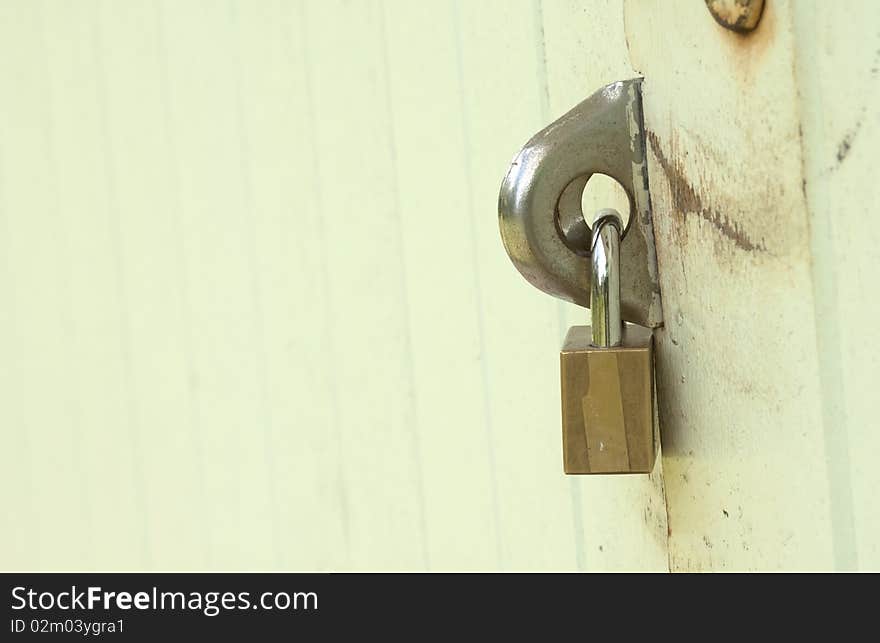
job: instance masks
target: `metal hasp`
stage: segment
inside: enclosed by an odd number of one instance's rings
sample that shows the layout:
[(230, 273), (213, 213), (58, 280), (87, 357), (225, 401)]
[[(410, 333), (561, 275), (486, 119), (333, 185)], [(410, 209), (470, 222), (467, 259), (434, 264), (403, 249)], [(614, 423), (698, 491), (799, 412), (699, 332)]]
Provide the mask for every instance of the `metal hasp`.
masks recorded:
[(646, 152), (641, 100), (641, 78), (613, 83), (601, 89), (533, 137), (515, 157), (502, 184), (499, 199), (499, 225), (506, 251), (521, 274), (543, 292), (589, 308), (591, 280), (590, 234), (581, 209), (581, 194), (591, 175), (597, 173), (608, 175), (622, 186), (629, 198), (630, 216), (621, 246), (621, 314), (623, 319), (653, 328), (662, 325), (662, 316), (648, 187)]

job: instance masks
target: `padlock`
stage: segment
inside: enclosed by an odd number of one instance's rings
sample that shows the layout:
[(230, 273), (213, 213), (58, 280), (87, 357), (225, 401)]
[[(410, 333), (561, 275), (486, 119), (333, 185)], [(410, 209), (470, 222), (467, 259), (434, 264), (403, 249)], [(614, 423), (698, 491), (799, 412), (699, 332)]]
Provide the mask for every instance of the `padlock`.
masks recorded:
[(591, 326), (575, 326), (569, 330), (560, 354), (564, 470), (566, 474), (651, 473), (657, 451), (654, 427), (654, 377), (652, 331), (648, 328), (622, 322), (620, 307), (620, 243), (623, 227), (620, 216), (614, 209), (600, 210), (594, 222), (591, 240), (591, 270), (590, 293)]
[[(641, 78), (609, 83), (532, 137), (514, 158), (501, 185), (498, 204), (499, 224), (503, 243), (512, 262), (527, 281), (548, 294), (591, 309), (592, 325), (571, 328), (561, 351), (563, 442), (564, 469), (567, 474), (624, 473), (650, 473), (659, 447), (655, 418), (652, 330), (664, 324), (650, 204), (646, 138), (642, 113)], [(601, 173), (616, 181), (629, 198), (629, 224), (624, 228), (616, 211), (601, 211), (591, 230), (583, 214), (582, 194), (592, 175)]]

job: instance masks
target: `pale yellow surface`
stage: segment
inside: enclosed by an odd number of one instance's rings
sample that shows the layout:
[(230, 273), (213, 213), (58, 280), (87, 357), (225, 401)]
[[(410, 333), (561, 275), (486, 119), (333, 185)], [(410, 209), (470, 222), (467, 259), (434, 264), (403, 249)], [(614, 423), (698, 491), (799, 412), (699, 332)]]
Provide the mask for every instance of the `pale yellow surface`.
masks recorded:
[[(770, 2), (772, 40), (737, 80), (724, 73), (734, 49), (700, 3), (537, 0), (388, 1), (0, 0), (0, 569), (558, 569), (877, 568), (880, 515), (871, 494), (880, 481), (873, 459), (880, 447), (874, 402), (880, 354), (869, 333), (877, 319), (878, 185), (870, 158), (878, 145), (876, 7), (854, 3), (874, 16), (821, 15), (807, 3)], [(585, 323), (587, 312), (545, 296), (518, 275), (502, 249), (496, 221), (497, 191), (510, 159), (530, 136), (604, 83), (645, 74), (645, 118), (658, 147), (712, 207), (716, 206), (767, 249), (749, 256), (698, 216), (686, 218), (686, 238), (673, 234), (674, 200), (656, 152), (649, 158), (667, 328), (657, 338), (665, 453), (651, 477), (566, 477), (562, 474), (558, 348), (569, 325)], [(613, 197), (607, 187), (585, 197), (597, 209)], [(844, 162), (836, 162), (840, 141), (852, 133)]]
[(0, 8), (0, 413), (2, 465), (0, 569), (533, 569), (666, 568), (665, 542), (644, 529), (643, 481), (567, 479), (562, 473), (557, 350), (569, 321), (583, 321), (520, 279), (503, 251), (496, 222), (497, 189), (511, 157), (528, 137), (612, 75), (583, 78), (560, 94), (567, 72), (547, 73), (578, 47), (569, 19), (581, 20), (578, 7), (547, 6), (551, 45), (545, 53), (543, 10), (538, 2), (224, 2), (204, 1), (39, 2), (2, 0)]
[(880, 6), (874, 2), (827, 3), (767, 1), (758, 30), (747, 38), (723, 29), (688, 2), (626, 0), (625, 25), (631, 62), (643, 76), (651, 190), (666, 328), (657, 334), (658, 372), (669, 527), (669, 561), (672, 570), (815, 569), (877, 569), (880, 514), (870, 492), (880, 484), (880, 436), (876, 408), (880, 348), (872, 336), (880, 311), (875, 280), (880, 263), (880, 220), (873, 214), (880, 199), (880, 188), (871, 159), (880, 142), (877, 101)]

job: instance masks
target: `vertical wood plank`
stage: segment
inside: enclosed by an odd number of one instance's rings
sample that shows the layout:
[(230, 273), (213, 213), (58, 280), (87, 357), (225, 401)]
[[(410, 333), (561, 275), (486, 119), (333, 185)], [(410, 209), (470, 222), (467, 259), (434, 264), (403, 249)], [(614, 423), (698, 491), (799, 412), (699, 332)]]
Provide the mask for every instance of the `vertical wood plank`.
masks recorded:
[(113, 203), (100, 76), (95, 4), (89, 4), (67, 16), (65, 7), (54, 3), (5, 5), (11, 12), (4, 24), (20, 26), (4, 42), (22, 40), (8, 78), (5, 125), (4, 200), (6, 207), (10, 270), (14, 277), (11, 307), (16, 317), (16, 356), (9, 362), (20, 365), (20, 426), (10, 429), (27, 431), (32, 458), (27, 464), (34, 518), (28, 537), (37, 556), (11, 554), (17, 566), (53, 568), (81, 567), (99, 559), (110, 565), (148, 565), (150, 561), (141, 455), (137, 446), (138, 414), (133, 397), (129, 334), (125, 324), (125, 285), (119, 262), (118, 225)]
[(394, 153), (382, 45), (381, 6), (374, 3), (346, 4), (331, 2), (307, 2), (305, 40), (309, 58), (309, 84), (313, 93), (314, 128), (318, 152), (318, 183), (321, 194), (320, 214), (324, 238), (323, 258), (328, 270), (327, 292), (332, 313), (327, 322), (335, 345), (331, 366), (338, 401), (341, 446), (339, 456), (345, 482), (350, 534), (351, 565), (356, 568), (422, 568), (429, 564), (418, 425), (415, 409), (410, 314), (397, 197)]
[(260, 11), (252, 11), (248, 2), (233, 5), (236, 53), (242, 126), (247, 135), (242, 155), (248, 157), (255, 262), (263, 290), (261, 300), (268, 403), (273, 423), (271, 446), (275, 463), (275, 514), (278, 525), (282, 566), (297, 569), (338, 569), (351, 565), (348, 548), (346, 491), (343, 485), (345, 464), (340, 457), (337, 390), (334, 382), (339, 341), (329, 333), (333, 319), (329, 311), (323, 236), (321, 218), (311, 87), (308, 81), (305, 14), (301, 4), (281, 1), (263, 4)]
[(800, 123), (793, 63), (792, 3), (766, 3), (759, 29), (745, 38), (719, 27), (707, 12), (681, 3), (626, 3), (626, 34), (634, 67), (645, 75), (644, 101), (649, 143), (649, 166), (657, 248), (666, 325), (658, 335), (658, 371), (672, 569), (824, 568), (833, 565), (831, 517), (821, 410), (822, 391), (817, 358), (809, 227), (801, 171)]
[(273, 497), (275, 462), (271, 448), (272, 430), (267, 403), (261, 317), (256, 305), (259, 283), (253, 260), (251, 207), (247, 160), (242, 154), (243, 136), (239, 90), (236, 81), (235, 43), (228, 4), (220, 8), (212, 2), (162, 3), (159, 9), (169, 106), (180, 202), (180, 230), (192, 323), (194, 328), (195, 392), (198, 397), (207, 490), (208, 542), (213, 555), (235, 567), (273, 567), (282, 560)]
[(476, 259), (472, 231), (465, 133), (462, 128), (456, 22), (452, 5), (447, 2), (384, 2), (379, 31), (382, 65), (377, 82), (384, 85), (393, 169), (391, 204), (398, 220), (406, 306), (412, 364), (414, 417), (419, 437), (419, 460), (422, 470), (429, 563), (434, 568), (468, 569), (503, 565), (494, 452), (494, 425), (487, 400), (485, 340), (480, 313), (480, 267)]
[(491, 417), (504, 567), (515, 569), (572, 569), (584, 564), (583, 537), (574, 513), (570, 483), (562, 473), (559, 415), (558, 331), (557, 302), (531, 287), (516, 273), (500, 242), (496, 213), (498, 189), (508, 165), (520, 146), (545, 124), (546, 87), (541, 42), (541, 9), (533, 2), (457, 2), (455, 15), (460, 49), (459, 85), (465, 158), (459, 162), (468, 168), (466, 204), (469, 213), (481, 293), (477, 306), (481, 308), (489, 413)]
[(815, 2), (792, 3), (798, 105), (802, 121), (802, 145), (805, 199), (810, 223), (810, 246), (818, 357), (822, 390), (822, 411), (834, 563), (838, 569), (876, 569), (880, 563), (880, 508), (874, 497), (880, 478), (874, 458), (880, 447), (875, 400), (880, 351), (869, 330), (880, 316), (880, 300), (876, 297), (875, 271), (880, 262), (880, 222), (873, 213), (880, 198), (873, 153), (880, 141), (880, 117), (877, 106), (880, 89), (880, 43), (875, 26), (880, 22), (880, 6), (873, 2), (854, 3), (846, 13)]
[[(11, 438), (9, 446), (3, 448), (9, 479), (3, 485), (3, 504), (10, 508), (4, 519), (4, 531), (10, 533), (9, 551), (3, 552), (9, 566), (16, 567), (28, 560), (35, 567), (53, 568), (72, 558), (89, 555), (87, 498), (81, 475), (81, 425), (78, 420), (76, 400), (67, 387), (75, 378), (75, 368), (67, 351), (74, 331), (70, 324), (70, 290), (67, 242), (58, 184), (58, 148), (51, 116), (51, 80), (44, 23), (38, 4), (13, 3), (2, 6), (2, 37), (15, 54), (3, 57), (0, 109), (0, 200), (2, 204), (4, 281), (2, 315), (5, 339), (3, 357), (4, 384), (1, 407), (3, 432)], [(64, 539), (68, 524), (81, 537)], [(57, 488), (58, 480), (69, 480), (66, 488)], [(46, 400), (45, 391), (58, 392), (54, 398)]]
[[(667, 520), (663, 482), (663, 465), (659, 460), (652, 476), (623, 476), (574, 478), (571, 482), (582, 513), (588, 565), (591, 569), (667, 569)], [(631, 66), (625, 37), (622, 6), (618, 0), (585, 3), (579, 0), (541, 3), (545, 44), (550, 113), (548, 123), (606, 84), (640, 75)], [(588, 216), (600, 208), (616, 205), (617, 198), (612, 185), (594, 186), (590, 181), (584, 203)], [(589, 324), (589, 310), (561, 302), (559, 306), (559, 342), (569, 326)]]
[[(179, 235), (181, 213), (175, 152), (170, 140), (167, 86), (163, 59), (159, 15), (153, 2), (103, 3), (96, 16), (97, 81), (101, 95), (114, 213), (117, 223), (120, 274), (125, 280), (125, 321), (129, 338), (133, 393), (138, 413), (138, 452), (142, 461), (151, 563), (160, 569), (201, 568), (210, 563), (212, 553), (203, 449), (212, 431), (203, 432), (199, 407), (186, 260)], [(65, 22), (58, 22), (56, 29), (65, 30)]]

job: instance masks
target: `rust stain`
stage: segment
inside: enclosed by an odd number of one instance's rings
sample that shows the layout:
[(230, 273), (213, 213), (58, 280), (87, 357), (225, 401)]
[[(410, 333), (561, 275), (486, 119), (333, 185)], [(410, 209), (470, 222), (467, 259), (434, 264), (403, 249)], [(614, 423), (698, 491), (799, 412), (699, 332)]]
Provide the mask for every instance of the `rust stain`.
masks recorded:
[(749, 252), (766, 252), (767, 249), (763, 241), (756, 241), (751, 238), (742, 230), (738, 224), (713, 208), (707, 206), (702, 195), (687, 179), (681, 166), (667, 158), (663, 150), (658, 137), (654, 132), (648, 131), (647, 136), (651, 148), (663, 172), (670, 190), (675, 210), (683, 214), (695, 214), (708, 223), (724, 237), (732, 241), (737, 248)]
[(750, 32), (742, 33), (729, 30), (716, 30), (714, 40), (723, 56), (719, 61), (719, 73), (724, 70), (736, 84), (752, 87), (764, 71), (768, 62), (776, 58), (768, 53), (773, 51), (779, 29), (779, 23), (774, 5), (770, 4), (764, 7), (761, 17), (760, 28)]

